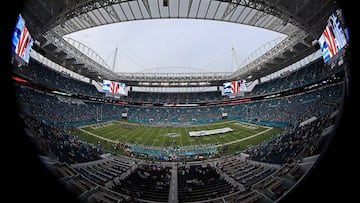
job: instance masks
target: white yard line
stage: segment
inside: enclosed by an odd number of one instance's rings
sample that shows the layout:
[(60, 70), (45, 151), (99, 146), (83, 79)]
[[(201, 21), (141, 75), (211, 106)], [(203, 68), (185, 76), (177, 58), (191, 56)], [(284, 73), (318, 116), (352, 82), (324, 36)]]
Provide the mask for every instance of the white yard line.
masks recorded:
[[(145, 144), (149, 138), (151, 138), (154, 133), (155, 131), (156, 133), (156, 129), (154, 129), (156, 128), (152, 129), (151, 128), (144, 133), (149, 134), (148, 135), (147, 137), (145, 134), (141, 135), (144, 136), (145, 140), (142, 144), (144, 144), (145, 146)], [(154, 141), (150, 144), (153, 146)]]
[[(165, 133), (163, 136), (163, 140), (161, 146), (162, 147), (163, 147), (166, 139)], [(161, 133), (163, 129), (160, 129), (160, 131)], [(167, 133), (167, 131), (164, 132)], [(165, 129), (165, 128), (164, 127), (164, 129)], [(163, 134), (163, 133), (162, 132), (162, 134)]]
[(179, 127), (178, 130), (180, 132), (178, 132), (180, 136), (180, 143), (182, 147), (183, 145), (182, 140), (181, 136), (182, 138), (181, 134), (182, 136), (181, 131), (181, 129)]
[(245, 140), (250, 139), (257, 136), (262, 134), (266, 132), (272, 130), (270, 129), (274, 129), (272, 127), (268, 127), (268, 129), (266, 129), (266, 130), (250, 136), (248, 137), (247, 137), (237, 140), (226, 143), (221, 144), (217, 145), (214, 146), (219, 147), (224, 145), (227, 144), (232, 144), (240, 142)]
[(86, 133), (98, 138), (112, 143), (116, 143), (116, 141), (106, 138), (100, 136), (93, 133), (87, 131), (81, 128), (78, 128), (79, 130)]

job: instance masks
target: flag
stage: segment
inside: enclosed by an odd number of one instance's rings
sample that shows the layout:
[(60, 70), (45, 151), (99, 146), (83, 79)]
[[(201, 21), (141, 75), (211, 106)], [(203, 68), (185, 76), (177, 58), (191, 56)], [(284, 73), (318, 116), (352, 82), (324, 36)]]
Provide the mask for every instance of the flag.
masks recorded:
[(324, 62), (326, 62), (332, 57), (336, 55), (347, 43), (346, 37), (342, 28), (339, 20), (335, 14), (333, 13), (329, 18), (328, 23), (322, 34), (318, 40), (321, 49)]
[(115, 94), (127, 95), (126, 85), (127, 84), (118, 82), (107, 80), (103, 80), (102, 87), (102, 91), (105, 92)]
[(29, 61), (30, 56), (30, 52), (33, 44), (33, 40), (26, 26), (25, 27), (25, 22), (21, 15), (19, 15), (18, 18), (17, 23), (14, 30), (12, 39), (13, 47), (13, 51), (22, 59), (27, 62)]
[(28, 43), (30, 39), (30, 36), (27, 28), (25, 26), (23, 30), (24, 31), (22, 31), (17, 45), (15, 53), (16, 52), (22, 59), (23, 57), (23, 55)]
[(115, 82), (116, 81), (111, 81), (110, 90), (111, 93), (116, 94), (118, 93), (119, 89), (119, 83)]
[(231, 93), (238, 93), (239, 91), (239, 82), (237, 81), (232, 81), (231, 84)]
[(332, 31), (329, 26), (327, 26), (323, 33), (324, 37), (325, 40), (328, 46), (328, 51), (329, 49), (330, 55), (331, 57), (335, 55), (338, 51), (335, 41), (335, 39)]
[(328, 26), (332, 28), (331, 29), (333, 32), (335, 40), (336, 45), (338, 50), (340, 50), (345, 46), (347, 42), (344, 32), (338, 19), (334, 13), (330, 16)]

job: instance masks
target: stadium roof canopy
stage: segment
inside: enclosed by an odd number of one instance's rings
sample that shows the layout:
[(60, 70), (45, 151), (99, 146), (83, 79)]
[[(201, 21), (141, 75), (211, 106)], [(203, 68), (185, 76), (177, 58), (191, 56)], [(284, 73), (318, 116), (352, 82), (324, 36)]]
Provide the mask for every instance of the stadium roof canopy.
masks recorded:
[[(309, 0), (96, 0), (32, 0), (26, 2), (22, 13), (32, 34), (37, 41), (33, 48), (41, 54), (71, 70), (94, 80), (105, 79), (123, 81), (129, 85), (154, 86), (164, 84), (172, 86), (199, 86), (218, 85), (225, 81), (240, 79), (254, 80), (281, 69), (310, 54), (318, 49), (312, 42), (319, 37), (326, 23), (328, 16), (337, 8), (337, 4), (332, 1), (324, 0), (313, 1)], [(160, 19), (162, 18), (181, 18), (213, 20), (250, 25), (278, 32), (286, 35), (286, 38), (263, 55), (232, 73), (119, 73), (115, 73), (94, 58), (87, 56), (74, 47), (61, 36), (92, 27), (113, 23), (149, 19)], [(173, 85), (168, 83), (172, 81)]]

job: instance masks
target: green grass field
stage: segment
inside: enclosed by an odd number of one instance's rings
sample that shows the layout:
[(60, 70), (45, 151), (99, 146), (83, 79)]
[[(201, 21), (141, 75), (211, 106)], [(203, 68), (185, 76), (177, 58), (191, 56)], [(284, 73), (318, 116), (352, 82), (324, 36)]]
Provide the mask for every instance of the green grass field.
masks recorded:
[[(178, 127), (161, 127), (143, 126), (139, 124), (125, 121), (117, 121), (74, 129), (76, 135), (89, 142), (96, 143), (101, 141), (102, 145), (109, 145), (118, 141), (122, 142), (125, 141), (131, 143), (142, 144), (150, 146), (181, 146), (205, 144), (212, 144), (219, 145), (228, 144), (232, 150), (234, 152), (245, 148), (250, 145), (255, 145), (260, 143), (279, 133), (280, 129), (243, 123), (236, 121), (226, 120), (224, 121), (200, 126)], [(188, 132), (193, 131), (210, 130), (224, 128), (229, 127), (234, 130), (228, 133), (196, 137), (190, 137)]]

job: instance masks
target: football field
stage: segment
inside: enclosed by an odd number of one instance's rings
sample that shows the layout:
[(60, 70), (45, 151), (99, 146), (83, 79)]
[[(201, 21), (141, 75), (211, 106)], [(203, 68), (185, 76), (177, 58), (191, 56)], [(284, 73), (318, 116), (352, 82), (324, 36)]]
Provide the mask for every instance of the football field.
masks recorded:
[[(245, 146), (258, 144), (274, 135), (277, 135), (280, 131), (280, 129), (256, 125), (230, 120), (226, 120), (224, 121), (205, 125), (201, 125), (184, 127), (179, 127), (173, 126), (169, 127), (148, 126), (144, 126), (137, 123), (132, 123), (125, 121), (116, 121), (89, 126), (78, 128), (79, 131), (98, 140), (101, 139), (101, 140), (113, 143), (120, 142), (125, 142), (150, 146), (184, 146), (193, 145), (212, 144), (220, 146), (224, 144), (240, 144), (244, 148)], [(231, 128), (233, 131), (224, 133), (204, 136), (194, 137), (189, 136), (189, 132), (215, 130), (224, 128)]]

